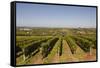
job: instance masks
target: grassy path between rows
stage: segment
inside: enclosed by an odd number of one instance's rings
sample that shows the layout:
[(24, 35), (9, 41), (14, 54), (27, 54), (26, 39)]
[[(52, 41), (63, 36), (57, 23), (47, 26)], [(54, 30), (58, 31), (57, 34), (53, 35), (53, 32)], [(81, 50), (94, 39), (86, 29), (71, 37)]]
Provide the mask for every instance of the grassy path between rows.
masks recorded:
[(59, 46), (60, 42), (59, 41), (61, 40), (58, 40), (55, 44), (52, 50), (48, 56), (48, 58), (47, 56), (44, 60), (44, 64), (47, 63), (59, 63)]

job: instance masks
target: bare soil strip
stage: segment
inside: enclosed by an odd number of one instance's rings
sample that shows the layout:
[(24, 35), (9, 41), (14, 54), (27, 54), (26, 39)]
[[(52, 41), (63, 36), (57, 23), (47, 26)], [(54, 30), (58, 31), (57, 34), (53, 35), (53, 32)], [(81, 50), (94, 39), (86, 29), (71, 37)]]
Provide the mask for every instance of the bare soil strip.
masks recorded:
[(79, 61), (95, 61), (96, 59), (96, 49), (93, 49), (92, 47), (91, 52), (92, 53), (88, 52), (87, 53), (85, 52), (77, 45), (77, 49), (75, 53), (74, 55), (73, 53), (74, 57), (75, 57), (79, 59)]
[(43, 64), (43, 62), (41, 52), (37, 52), (39, 53), (36, 53), (36, 55), (32, 56), (29, 62), (27, 63), (32, 64)]
[(85, 61), (96, 61), (96, 49), (94, 49), (92, 47), (91, 52), (90, 54), (90, 52), (86, 53), (85, 57), (84, 58)]
[(79, 61), (79, 59), (74, 57), (71, 51), (69, 46), (66, 41), (67, 40), (63, 40), (63, 50), (62, 48), (63, 51), (62, 56), (60, 58), (60, 62), (74, 62)]
[(79, 61), (84, 61), (84, 58), (86, 54), (77, 44), (77, 48), (75, 54), (73, 54), (74, 56), (75, 57), (79, 59)]

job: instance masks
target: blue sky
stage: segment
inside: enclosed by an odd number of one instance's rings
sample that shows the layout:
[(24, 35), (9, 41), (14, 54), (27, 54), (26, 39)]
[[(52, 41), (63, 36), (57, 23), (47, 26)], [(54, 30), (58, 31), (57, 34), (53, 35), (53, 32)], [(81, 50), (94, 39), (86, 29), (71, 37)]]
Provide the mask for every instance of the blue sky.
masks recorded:
[(21, 3), (17, 3), (16, 10), (16, 23), (17, 21), (16, 25), (19, 26), (35, 27), (62, 27), (71, 28), (75, 28), (80, 27), (85, 28), (90, 27), (88, 28), (94, 27), (92, 28), (96, 27), (96, 8), (94, 7), (81, 7), (71, 6), (51, 5), (35, 4)]

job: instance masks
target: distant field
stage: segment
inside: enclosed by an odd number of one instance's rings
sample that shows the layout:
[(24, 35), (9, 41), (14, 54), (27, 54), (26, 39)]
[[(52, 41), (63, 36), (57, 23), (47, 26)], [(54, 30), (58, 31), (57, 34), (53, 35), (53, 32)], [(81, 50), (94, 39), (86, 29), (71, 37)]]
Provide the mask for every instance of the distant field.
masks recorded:
[(72, 62), (89, 61), (95, 61), (96, 59), (96, 29), (94, 28), (35, 28), (21, 27), (17, 27), (16, 32), (17, 30), (16, 35), (16, 61), (17, 65), (22, 65), (26, 64), (24, 65), (31, 64), (44, 64), (55, 63)]

